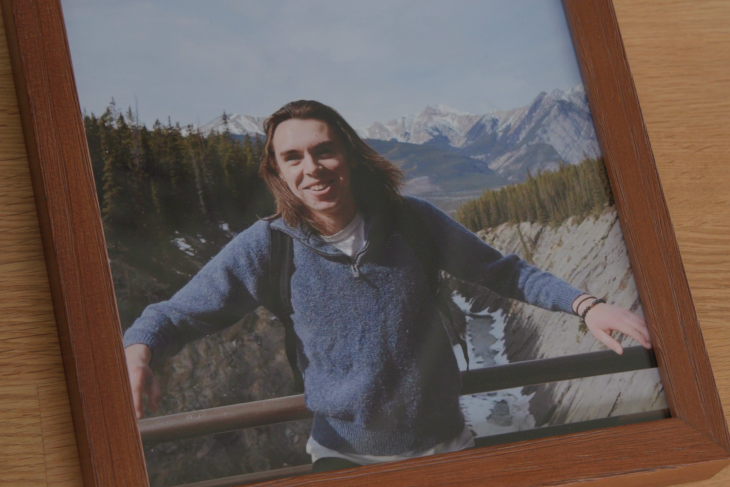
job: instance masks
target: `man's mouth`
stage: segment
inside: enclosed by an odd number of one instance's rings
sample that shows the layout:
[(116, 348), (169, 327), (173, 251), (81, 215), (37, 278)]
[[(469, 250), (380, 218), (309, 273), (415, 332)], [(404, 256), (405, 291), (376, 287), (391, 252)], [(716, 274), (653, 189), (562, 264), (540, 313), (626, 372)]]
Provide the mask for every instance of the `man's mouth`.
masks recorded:
[(306, 189), (317, 192), (322, 191), (326, 189), (331, 185), (332, 181), (325, 181), (323, 182), (319, 182), (309, 186)]

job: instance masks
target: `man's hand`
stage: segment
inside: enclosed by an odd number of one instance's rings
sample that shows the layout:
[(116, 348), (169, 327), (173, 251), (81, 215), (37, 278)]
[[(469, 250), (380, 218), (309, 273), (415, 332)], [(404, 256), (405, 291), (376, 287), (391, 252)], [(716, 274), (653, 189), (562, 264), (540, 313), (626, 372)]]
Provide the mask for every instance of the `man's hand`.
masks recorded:
[[(623, 348), (620, 343), (611, 336), (612, 331), (617, 331), (634, 339), (647, 349), (652, 348), (646, 323), (643, 319), (627, 310), (605, 303), (599, 303), (590, 309), (585, 317), (586, 326), (596, 338), (619, 355), (623, 353)], [(585, 299), (586, 295), (581, 295), (574, 301), (573, 308), (579, 315), (594, 302), (594, 298)]]
[(125, 348), (125, 353), (135, 411), (137, 419), (141, 419), (144, 414), (143, 398), (147, 397), (147, 403), (148, 407), (152, 412), (156, 411), (161, 397), (160, 386), (154, 374), (149, 366), (152, 355), (151, 351), (145, 344), (135, 344)]

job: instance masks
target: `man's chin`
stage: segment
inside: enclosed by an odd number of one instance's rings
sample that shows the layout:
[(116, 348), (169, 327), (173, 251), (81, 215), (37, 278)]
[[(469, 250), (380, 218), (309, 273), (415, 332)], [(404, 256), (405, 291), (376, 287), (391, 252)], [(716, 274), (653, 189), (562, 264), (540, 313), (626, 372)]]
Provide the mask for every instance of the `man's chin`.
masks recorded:
[(338, 205), (334, 204), (320, 203), (319, 204), (307, 205), (310, 211), (314, 214), (329, 215), (338, 213)]
[(312, 211), (316, 211), (320, 210), (325, 211), (335, 210), (337, 206), (342, 206), (340, 195), (332, 192), (321, 195), (308, 195), (304, 202)]
[(339, 201), (318, 201), (307, 205), (310, 211), (315, 215), (319, 214), (323, 216), (332, 216), (337, 214), (340, 212), (345, 211), (346, 206)]

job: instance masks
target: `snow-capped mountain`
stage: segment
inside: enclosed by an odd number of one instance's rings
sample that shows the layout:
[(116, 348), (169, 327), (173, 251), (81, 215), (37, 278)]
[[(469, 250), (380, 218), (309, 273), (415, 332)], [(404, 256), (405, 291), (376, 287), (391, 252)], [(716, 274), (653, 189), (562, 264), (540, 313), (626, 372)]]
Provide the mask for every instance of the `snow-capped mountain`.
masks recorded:
[[(427, 106), (423, 111), (384, 122), (377, 122), (357, 132), (364, 138), (370, 140), (376, 150), (387, 152), (396, 163), (408, 159), (415, 165), (414, 159), (424, 156), (424, 152), (414, 146), (429, 147), (430, 169), (436, 169), (438, 157), (442, 157), (446, 166), (454, 164), (453, 157), (459, 157), (459, 177), (471, 171), (495, 173), (512, 181), (520, 181), (530, 172), (555, 170), (561, 162), (576, 164), (588, 157), (601, 156), (583, 85), (566, 91), (556, 90), (550, 93), (540, 93), (529, 106), (479, 115), (457, 111), (443, 106)], [(235, 135), (263, 135), (263, 122), (266, 118), (239, 114), (233, 114), (219, 117), (200, 127), (200, 131), (207, 134), (214, 130), (218, 132), (228, 131)], [(431, 177), (430, 183), (442, 186)], [(404, 144), (396, 150), (394, 144)], [(418, 177), (427, 176), (419, 173)]]
[(358, 131), (360, 136), (367, 139), (388, 140), (417, 144), (422, 144), (437, 138), (446, 138), (451, 146), (460, 147), (465, 144), (468, 131), (478, 122), (481, 116), (463, 112), (459, 112), (444, 106), (427, 106), (421, 113), (402, 117), (384, 123), (376, 122), (369, 127)]
[(223, 133), (226, 129), (226, 123), (228, 126), (228, 130), (231, 134), (238, 135), (264, 135), (263, 127), (263, 123), (266, 117), (258, 117), (242, 114), (225, 114), (220, 116), (209, 122), (199, 127), (200, 132), (206, 135), (210, 134), (214, 130), (219, 133)]
[(479, 115), (458, 112), (444, 107), (427, 107), (419, 114), (402, 117), (384, 123), (376, 122), (359, 133), (366, 138), (416, 144), (432, 144), (454, 148), (461, 154), (484, 162), (489, 168), (510, 179), (522, 179), (528, 171), (556, 169), (560, 161), (575, 164), (587, 158), (599, 156), (600, 152), (583, 85), (567, 91), (555, 90), (551, 93), (540, 93), (529, 106)]

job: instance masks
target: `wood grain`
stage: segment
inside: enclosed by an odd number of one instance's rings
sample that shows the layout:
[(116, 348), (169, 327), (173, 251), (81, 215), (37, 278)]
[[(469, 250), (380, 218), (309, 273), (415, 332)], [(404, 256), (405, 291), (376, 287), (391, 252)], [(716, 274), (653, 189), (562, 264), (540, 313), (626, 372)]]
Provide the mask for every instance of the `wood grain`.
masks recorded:
[[(730, 407), (730, 334), (726, 322), (729, 310), (727, 284), (730, 277), (730, 259), (726, 256), (730, 241), (730, 197), (727, 190), (730, 174), (724, 159), (730, 151), (727, 123), (730, 119), (730, 55), (726, 47), (730, 42), (730, 5), (723, 0), (695, 2), (687, 0), (679, 1), (615, 0), (615, 6), (664, 190), (713, 369), (718, 383), (721, 400), (727, 412)], [(0, 386), (37, 385), (44, 449), (45, 468), (49, 485), (81, 485), (59, 350), (22, 137), (6, 48), (0, 38), (0, 244), (3, 250), (0, 262)], [(695, 485), (718, 486), (730, 484), (730, 473), (726, 469), (714, 478)], [(44, 485), (35, 472), (25, 480), (30, 485)], [(29, 452), (38, 453), (38, 448), (29, 448)], [(0, 405), (9, 400), (0, 398)]]
[[(0, 22), (0, 177), (0, 301), (0, 391), (31, 387), (36, 395), (37, 411), (41, 429), (40, 443), (26, 444), (22, 451), (30, 458), (40, 455), (43, 461), (31, 471), (21, 472), (25, 462), (11, 454), (0, 467), (0, 477), (15, 485), (77, 487), (82, 485), (77, 450), (44, 257), (12, 74), (3, 26)], [(0, 398), (1, 417), (16, 425), (16, 420), (8, 411), (18, 400), (12, 395), (3, 394)], [(27, 431), (8, 430), (11, 438), (20, 439), (27, 435)]]
[(84, 484), (88, 486), (127, 485), (142, 486), (147, 484), (142, 448), (130, 399), (129, 385), (121, 341), (121, 331), (93, 179), (61, 10), (60, 1), (26, 0), (22, 2), (4, 1), (0, 2), (7, 32), (11, 60), (40, 229), (65, 373)]
[(33, 385), (0, 387), (0, 451), (4, 452), (0, 458), (0, 471), (4, 472), (0, 480), (0, 485), (31, 486), (46, 483), (47, 480), (43, 447), (43, 435), (39, 400), (37, 387)]

